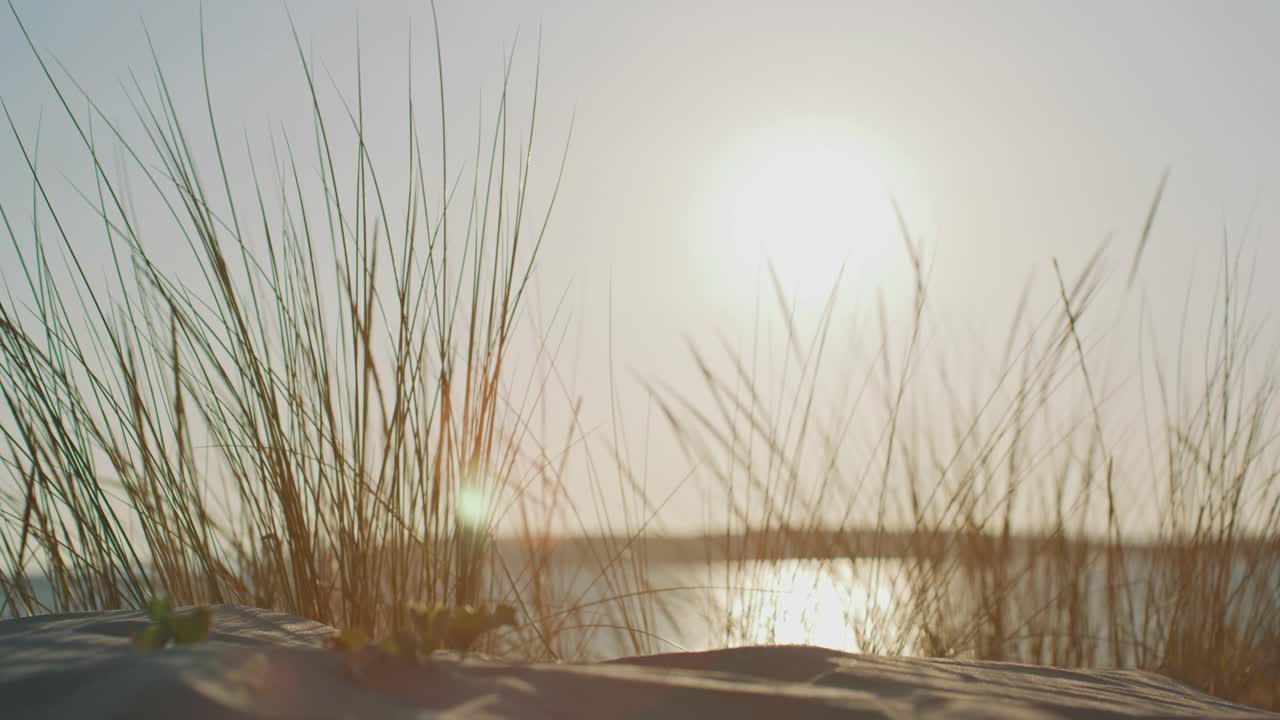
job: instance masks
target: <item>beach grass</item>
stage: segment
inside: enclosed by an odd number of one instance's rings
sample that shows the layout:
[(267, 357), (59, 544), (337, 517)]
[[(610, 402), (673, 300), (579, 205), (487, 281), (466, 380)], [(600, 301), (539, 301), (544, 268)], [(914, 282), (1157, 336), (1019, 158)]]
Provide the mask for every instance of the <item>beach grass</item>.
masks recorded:
[[(513, 109), (506, 85), (489, 123), (477, 131), (468, 174), (454, 174), (444, 58), (436, 54), (437, 107), (419, 108), (407, 85), (401, 181), (393, 184), (366, 144), (364, 92), (329, 94), (295, 34), (314, 133), (305, 139), (276, 136), (268, 158), (224, 134), (206, 72), (198, 115), (183, 111), (160, 60), (130, 90), (136, 125), (122, 128), (52, 59), (31, 46), (91, 169), (92, 186), (78, 189), (101, 229), (97, 239), (73, 237), (34, 138), (6, 123), (31, 179), (30, 209), (0, 205), (3, 230), (20, 261), (20, 283), (0, 296), (1, 465), (0, 583), (6, 615), (137, 607), (163, 591), (179, 606), (236, 603), (279, 609), (373, 637), (406, 625), (416, 607), (514, 606), (520, 627), (495, 633), (484, 649), (516, 658), (582, 658), (593, 632), (620, 632), (634, 653), (663, 648), (655, 617), (672, 612), (667, 591), (650, 583), (646, 519), (590, 542), (579, 560), (588, 582), (558, 576), (553, 528), (579, 523), (596, 499), (568, 490), (605, 482), (595, 470), (569, 479), (567, 455), (585, 432), (571, 426), (560, 443), (534, 430), (555, 386), (515, 377), (514, 346), (557, 189), (530, 187), (538, 104)], [(1122, 251), (1105, 244), (1074, 274), (1053, 263), (1051, 306), (1011, 306), (1007, 339), (985, 378), (946, 377), (947, 364), (925, 362), (934, 338), (925, 252), (902, 223), (915, 283), (908, 323), (871, 322), (853, 331), (840, 321), (835, 291), (815, 328), (804, 328), (776, 277), (773, 317), (782, 325), (781, 375), (765, 380), (757, 354), (695, 341), (690, 358), (706, 381), (702, 388), (648, 387), (656, 406), (730, 522), (708, 557), (746, 574), (758, 558), (784, 555), (797, 536), (809, 537), (811, 557), (895, 557), (884, 580), (909, 588), (902, 623), (857, 628), (864, 649), (1078, 666), (1118, 665), (1156, 671), (1231, 700), (1280, 710), (1280, 491), (1274, 358), (1263, 354), (1246, 303), (1251, 278), (1240, 253), (1225, 244), (1205, 332), (1203, 373), (1151, 364), (1142, 388), (1162, 411), (1145, 436), (1149, 493), (1122, 494), (1130, 470), (1086, 323), (1108, 281), (1103, 260)], [(642, 517), (659, 517), (665, 498), (649, 496), (614, 442), (607, 459)], [(853, 336), (872, 350), (861, 365), (831, 369), (831, 348)], [(519, 558), (494, 553), (497, 517), (517, 518)], [(1135, 275), (1160, 201), (1158, 191), (1129, 262)], [(166, 268), (175, 245), (194, 258), (193, 273)], [(856, 434), (866, 446), (855, 464), (843, 453)], [(152, 214), (136, 213), (133, 194), (148, 194)], [(425, 142), (417, 129), (429, 120), (437, 132)], [(34, 576), (49, 580), (47, 598), (33, 587)], [(549, 153), (563, 173), (565, 146)]]

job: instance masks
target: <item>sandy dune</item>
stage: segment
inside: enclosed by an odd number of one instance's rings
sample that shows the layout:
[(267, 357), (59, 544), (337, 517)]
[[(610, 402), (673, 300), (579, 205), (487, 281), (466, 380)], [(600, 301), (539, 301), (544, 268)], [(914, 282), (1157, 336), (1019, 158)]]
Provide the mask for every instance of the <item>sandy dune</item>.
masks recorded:
[(218, 607), (211, 639), (197, 646), (147, 653), (133, 651), (128, 637), (146, 624), (141, 612), (125, 611), (36, 617), (0, 622), (0, 716), (18, 718), (462, 718), (827, 718), (1276, 718), (1280, 716), (1225, 703), (1153, 674), (1112, 671), (1077, 671), (997, 663), (887, 658), (853, 655), (811, 647), (754, 647), (709, 652), (658, 655), (590, 665), (524, 665), (442, 655), (423, 667), (381, 664), (353, 677), (346, 659), (322, 645), (332, 628), (279, 613), (238, 607)]

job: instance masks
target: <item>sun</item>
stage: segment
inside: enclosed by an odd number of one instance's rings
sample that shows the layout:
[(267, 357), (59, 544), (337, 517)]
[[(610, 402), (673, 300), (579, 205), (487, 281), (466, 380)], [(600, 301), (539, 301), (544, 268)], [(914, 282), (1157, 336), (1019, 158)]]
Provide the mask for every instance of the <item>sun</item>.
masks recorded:
[(898, 235), (892, 200), (878, 173), (853, 146), (831, 142), (782, 142), (754, 148), (746, 154), (743, 173), (734, 182), (730, 232), (734, 251), (745, 268), (760, 269), (768, 262), (778, 274), (785, 290), (802, 295), (830, 293), (843, 266), (846, 276), (875, 270)]

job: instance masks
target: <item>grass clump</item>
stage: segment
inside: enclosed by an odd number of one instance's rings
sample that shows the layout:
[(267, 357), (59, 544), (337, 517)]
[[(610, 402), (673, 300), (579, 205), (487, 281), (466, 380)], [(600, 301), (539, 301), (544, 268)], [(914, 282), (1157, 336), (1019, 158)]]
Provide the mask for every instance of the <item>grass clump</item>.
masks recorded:
[[(149, 86), (135, 76), (127, 97), (136, 111), (134, 128), (114, 120), (26, 36), (91, 170), (91, 187), (69, 204), (57, 196), (39, 162), (38, 143), (7, 123), (31, 177), (31, 218), (24, 230), (11, 207), (0, 206), (1, 225), (19, 260), (18, 286), (0, 299), (0, 389), (7, 414), (0, 423), (0, 460), (6, 472), (0, 579), (5, 614), (145, 606), (160, 587), (181, 604), (236, 603), (281, 609), (336, 626), (388, 633), (406, 602), (462, 608), (517, 594), (488, 549), (491, 524), (517, 511), (532, 535), (546, 514), (528, 510), (528, 469), (546, 466), (545, 457), (528, 455), (526, 415), (539, 396), (510, 396), (511, 346), (556, 191), (554, 185), (535, 215), (529, 191), (538, 81), (523, 129), (511, 117), (508, 61), (493, 123), (477, 132), (475, 151), (461, 174), (454, 166), (440, 64), (437, 146), (423, 140), (424, 119), (411, 78), (406, 86), (404, 176), (396, 184), (376, 170), (366, 133), (362, 78), (353, 97), (325, 94), (295, 34), (312, 137), (272, 136), (269, 163), (249, 143), (234, 157), (223, 136), (206, 66), (201, 87), (177, 86), (156, 58)], [(71, 211), (87, 204), (103, 241), (95, 249), (72, 231)], [(171, 251), (186, 249), (195, 277), (164, 268)], [(179, 107), (192, 94), (208, 120), (193, 126)], [(140, 188), (159, 215), (137, 217), (132, 188)], [(522, 612), (545, 595), (520, 592)], [(37, 592), (32, 576), (48, 578), (50, 593)], [(125, 161), (112, 172), (107, 145)], [(249, 169), (246, 176), (232, 175), (233, 159)], [(89, 265), (105, 268), (105, 287)]]
[[(1139, 336), (1134, 374), (1126, 383), (1104, 382), (1096, 308), (1106, 286), (1109, 245), (1100, 246), (1075, 277), (1066, 276), (1057, 264), (1040, 313), (1025, 299), (1015, 308), (1002, 359), (979, 358), (992, 372), (971, 381), (935, 343), (941, 329), (925, 281), (926, 260), (904, 229), (916, 281), (916, 297), (905, 325), (836, 322), (834, 295), (812, 335), (800, 333), (791, 304), (778, 292), (786, 372), (778, 382), (756, 357), (731, 350), (722, 364), (695, 348), (712, 410), (686, 392), (663, 393), (664, 413), (691, 458), (707, 469), (728, 504), (734, 522), (708, 556), (748, 579), (759, 558), (809, 557), (821, 564), (856, 558), (871, 563), (871, 588), (903, 588), (899, 604), (852, 628), (859, 647), (870, 651), (975, 658), (1075, 667), (1130, 667), (1161, 673), (1221, 697), (1269, 709), (1280, 705), (1280, 415), (1277, 355), (1262, 344), (1264, 328), (1248, 312), (1253, 275), (1243, 250), (1224, 244), (1213, 295), (1205, 305), (1203, 340), (1192, 340), (1185, 317), (1173, 370), (1146, 357), (1155, 339)], [(851, 344), (874, 352), (840, 364), (835, 382), (824, 371), (842, 330), (853, 327)], [(1153, 206), (1130, 268), (1135, 269), (1155, 212)], [(1188, 355), (1202, 359), (1198, 370), (1180, 360)], [(1130, 406), (1115, 400), (1128, 386)], [(739, 628), (728, 627), (725, 638), (740, 638)], [(745, 622), (771, 623), (746, 613)]]

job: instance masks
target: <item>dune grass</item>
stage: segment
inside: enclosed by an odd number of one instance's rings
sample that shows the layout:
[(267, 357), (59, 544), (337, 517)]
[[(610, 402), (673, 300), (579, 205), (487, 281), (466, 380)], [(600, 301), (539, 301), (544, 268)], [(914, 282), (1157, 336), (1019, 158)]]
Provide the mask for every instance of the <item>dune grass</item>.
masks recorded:
[[(81, 260), (85, 246), (67, 235), (37, 162), (37, 147), (9, 125), (33, 178), (34, 217), (24, 232), (6, 211), (4, 223), (24, 269), (29, 307), (8, 298), (0, 308), (7, 408), (5, 464), (19, 488), (7, 515), (15, 531), (6, 535), (6, 593), (20, 608), (37, 609), (23, 570), (33, 560), (52, 582), (59, 609), (140, 605), (157, 586), (184, 602), (242, 602), (281, 607), (338, 624), (379, 629), (390, 610), (410, 602), (466, 605), (478, 599), (488, 509), (469, 516), (453, 512), (462, 497), (491, 497), (494, 506), (509, 501), (509, 478), (523, 432), (500, 389), (510, 337), (546, 225), (524, 202), (529, 164), (513, 148), (531, 145), (535, 114), (530, 108), (525, 138), (512, 137), (504, 89), (489, 148), (477, 147), (471, 187), (430, 170), (416, 129), (404, 142), (410, 183), (398, 209), (384, 196), (364, 141), (364, 106), (358, 91), (344, 118), (326, 117), (315, 72), (298, 45), (302, 74), (314, 104), (315, 146), (304, 152), (282, 136), (273, 169), (279, 181), (270, 189), (258, 176), (230, 178), (209, 87), (203, 87), (213, 175), (198, 167), (190, 133), (159, 62), (154, 67), (154, 93), (135, 83), (138, 119), (149, 147), (135, 147), (80, 89), (37, 56), (93, 167), (96, 187), (84, 194), (100, 219), (114, 266), (112, 287), (96, 288)], [(99, 137), (115, 139), (173, 220), (154, 231), (178, 235), (198, 260), (198, 284), (161, 271), (147, 221), (133, 217), (123, 182), (108, 172)], [(332, 137), (351, 142), (352, 172), (343, 175)], [(67, 258), (71, 281), (62, 283), (55, 258)], [(447, 152), (442, 89), (439, 151)], [(322, 168), (318, 178), (301, 177), (306, 160)], [(419, 111), (409, 100), (408, 127), (417, 128)]]
[[(759, 360), (726, 347), (722, 363), (694, 351), (715, 410), (708, 412), (688, 393), (667, 391), (662, 408), (685, 448), (717, 482), (736, 522), (716, 551), (718, 559), (750, 576), (749, 558), (786, 556), (799, 543), (818, 558), (884, 557), (882, 585), (907, 588), (908, 604), (856, 629), (863, 649), (1087, 667), (1133, 667), (1160, 672), (1217, 695), (1263, 707), (1280, 708), (1280, 468), (1275, 356), (1262, 348), (1262, 326), (1250, 319), (1246, 293), (1252, 279), (1239, 251), (1224, 245), (1210, 321), (1202, 339), (1186, 341), (1203, 360), (1203, 374), (1180, 366), (1175, 377), (1153, 362), (1137, 380), (1143, 398), (1164, 411), (1159, 417), (1134, 420), (1097, 379), (1095, 342), (1082, 339), (1082, 320), (1104, 285), (1105, 243), (1077, 277), (1068, 282), (1054, 261), (1057, 305), (1029, 322), (1025, 305), (1017, 308), (993, 381), (976, 386), (950, 374), (947, 362), (925, 363), (929, 307), (922, 262), (904, 226), (917, 281), (912, 327), (894, 335), (881, 316), (872, 356), (845, 386), (832, 387), (822, 368), (835, 331), (831, 312), (805, 337), (788, 321), (789, 369), (780, 381), (766, 381)], [(842, 452), (851, 435), (863, 432), (871, 449), (852, 464)], [(851, 511), (870, 508), (882, 521), (871, 528), (848, 521)], [(839, 397), (832, 417), (817, 412), (820, 397)], [(1119, 444), (1144, 440), (1138, 463)], [(778, 314), (790, 319), (793, 309), (779, 290)], [(843, 511), (832, 525), (830, 508)]]
[[(573, 561), (588, 577), (564, 578), (550, 529), (558, 518), (580, 518), (590, 501), (567, 492), (567, 454), (582, 433), (572, 426), (558, 445), (532, 429), (554, 383), (514, 380), (512, 346), (555, 198), (534, 209), (528, 199), (537, 102), (517, 116), (505, 87), (490, 126), (477, 133), (469, 174), (452, 174), (443, 58), (436, 56), (439, 107), (421, 111), (406, 87), (405, 183), (388, 183), (366, 144), (364, 96), (329, 96), (297, 41), (315, 132), (305, 146), (276, 136), (270, 161), (245, 148), (250, 173), (236, 175), (206, 73), (199, 119), (184, 115), (158, 59), (148, 84), (133, 82), (136, 128), (117, 127), (72, 78), (32, 47), (92, 169), (93, 185), (78, 191), (101, 227), (96, 250), (74, 236), (39, 159), (39, 141), (7, 123), (31, 177), (31, 212), (0, 206), (5, 233), (21, 261), (21, 282), (0, 297), (0, 387), (4, 397), (0, 585), (7, 615), (142, 606), (161, 590), (181, 605), (230, 602), (276, 608), (377, 637), (408, 621), (414, 606), (514, 605), (521, 626), (493, 637), (487, 650), (520, 657), (582, 658), (594, 632), (619, 632), (635, 653), (662, 647), (655, 618), (673, 610), (650, 576), (645, 521), (589, 543)], [(1118, 486), (1123, 453), (1084, 321), (1105, 282), (1103, 247), (1074, 278), (1054, 266), (1054, 303), (1035, 316), (1027, 302), (1015, 308), (993, 380), (925, 376), (933, 337), (925, 257), (903, 225), (916, 283), (909, 326), (872, 325), (871, 356), (830, 383), (829, 348), (846, 339), (835, 293), (815, 330), (806, 335), (775, 278), (783, 335), (781, 388), (764, 380), (756, 353), (693, 347), (705, 388), (650, 388), (674, 435), (732, 520), (709, 558), (735, 569), (740, 583), (756, 558), (778, 555), (802, 536), (815, 557), (896, 556), (884, 579), (910, 589), (900, 623), (856, 628), (866, 650), (1152, 669), (1229, 699), (1280, 709), (1280, 493), (1274, 365), (1258, 352), (1239, 255), (1224, 252), (1202, 377), (1154, 366), (1142, 385), (1164, 410), (1146, 436), (1155, 523), (1135, 523)], [(664, 498), (648, 498), (614, 443), (609, 457), (637, 507), (656, 517)], [(491, 551), (498, 516), (520, 518), (519, 558)], [(181, 244), (196, 259), (194, 276), (165, 268), (163, 248)], [(135, 213), (130, 176), (154, 199), (157, 216)], [(1159, 200), (1158, 192), (1131, 262), (1133, 282)], [(417, 130), (428, 114), (439, 119), (439, 134), (426, 145)], [(129, 169), (113, 171), (107, 148), (122, 152)], [(1035, 510), (1041, 532), (1019, 529)], [(31, 583), (47, 577), (49, 599)], [(589, 462), (588, 484), (604, 482)]]

